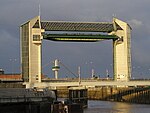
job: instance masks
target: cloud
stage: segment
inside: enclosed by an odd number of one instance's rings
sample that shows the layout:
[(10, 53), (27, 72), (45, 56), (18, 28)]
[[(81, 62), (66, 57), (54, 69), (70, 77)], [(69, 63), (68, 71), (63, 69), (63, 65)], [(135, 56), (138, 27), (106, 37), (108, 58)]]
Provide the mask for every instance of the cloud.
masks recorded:
[(13, 72), (12, 71), (12, 61), (11, 63), (10, 59), (17, 59), (17, 61), (13, 62), (13, 64), (14, 68), (13, 68), (15, 73), (21, 72), (20, 71), (20, 51), (19, 53), (20, 47), (19, 49), (20, 42), (19, 44), (19, 39), (16, 38), (11, 35), (13, 34), (10, 34), (10, 32), (4, 30), (0, 30), (0, 52), (1, 50), (0, 57), (0, 68), (3, 68), (6, 72), (7, 73)]
[(128, 22), (131, 26), (134, 30), (135, 29), (141, 27), (143, 24), (143, 22), (139, 20), (135, 19), (131, 19), (133, 20), (129, 20)]
[[(150, 0), (131, 0), (127, 0), (119, 2), (116, 0), (37, 0), (1, 0), (0, 3), (0, 49), (1, 53), (0, 55), (1, 63), (0, 68), (9, 68), (10, 61), (7, 63), (8, 57), (15, 57), (15, 56), (19, 57), (19, 50), (20, 46), (19, 39), (19, 27), (21, 24), (38, 15), (38, 4), (40, 1), (41, 7), (41, 16), (42, 20), (47, 20), (82, 21), (96, 21), (100, 22), (103, 21), (107, 21), (111, 22), (113, 14), (114, 14), (120, 19), (124, 21), (128, 21), (132, 28), (132, 38), (131, 38), (133, 42), (131, 46), (132, 48), (133, 59), (132, 60), (133, 64), (142, 65), (149, 63), (149, 58), (150, 54), (149, 49), (149, 34), (150, 29), (149, 24), (150, 24), (149, 20), (150, 16), (149, 14), (150, 6), (149, 8)], [(76, 70), (76, 67), (74, 68), (75, 65), (79, 65), (84, 62), (93, 60), (95, 68), (99, 74), (104, 75), (105, 71), (108, 66), (112, 61), (112, 43), (105, 43), (106, 41), (92, 44), (86, 44), (84, 45), (80, 43), (76, 44), (68, 43), (69, 44), (63, 43), (44, 42), (43, 47), (43, 56), (42, 56), (44, 64), (55, 59), (59, 57), (62, 59), (65, 64), (69, 65), (72, 70)], [(43, 72), (49, 75), (50, 67), (49, 67)], [(11, 68), (7, 70), (11, 70)]]

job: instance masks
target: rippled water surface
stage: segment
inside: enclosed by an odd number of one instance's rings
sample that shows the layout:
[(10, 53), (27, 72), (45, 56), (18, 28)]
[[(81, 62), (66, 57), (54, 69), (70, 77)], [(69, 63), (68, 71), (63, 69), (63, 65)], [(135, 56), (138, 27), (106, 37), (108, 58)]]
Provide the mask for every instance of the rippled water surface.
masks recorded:
[(89, 100), (88, 104), (88, 108), (84, 110), (84, 113), (150, 113), (150, 105), (133, 104), (126, 103), (116, 102), (101, 101)]

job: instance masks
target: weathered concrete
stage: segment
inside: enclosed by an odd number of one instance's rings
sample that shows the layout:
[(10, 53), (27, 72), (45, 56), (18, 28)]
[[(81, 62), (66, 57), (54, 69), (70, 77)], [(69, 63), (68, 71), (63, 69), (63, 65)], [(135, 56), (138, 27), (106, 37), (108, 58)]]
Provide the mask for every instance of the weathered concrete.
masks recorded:
[(133, 88), (135, 87), (131, 88), (121, 88), (105, 87), (100, 87), (102, 88), (97, 88), (89, 89), (88, 92), (88, 97), (89, 99), (104, 100), (112, 101), (127, 102), (133, 103), (146, 104), (150, 104), (150, 88)]
[(25, 88), (25, 86), (21, 84), (24, 84), (22, 82), (20, 83), (0, 83), (0, 88)]
[[(149, 104), (150, 104), (150, 88), (148, 87), (117, 87), (110, 86), (108, 85), (109, 86), (104, 86), (88, 87), (88, 99), (106, 100), (111, 101), (118, 101), (134, 103)], [(57, 84), (64, 84), (64, 82), (60, 83), (61, 82), (57, 83), (47, 83), (52, 85), (52, 86), (48, 88), (52, 88), (52, 90), (57, 90), (57, 94), (58, 98), (68, 98), (69, 90), (69, 86), (60, 86)], [(23, 83), (0, 83), (0, 88), (22, 88), (25, 87), (21, 84)], [(131, 82), (136, 84), (137, 83), (141, 86), (141, 85), (139, 84), (144, 83), (144, 81), (141, 81), (141, 83), (138, 83), (138, 81), (131, 81)], [(102, 84), (105, 82), (107, 82), (104, 84), (110, 83), (112, 82), (110, 81), (111, 82), (104, 81), (100, 81), (99, 80), (99, 84), (101, 83)], [(150, 84), (150, 82), (145, 80), (145, 84)], [(77, 85), (79, 83), (73, 82), (75, 84)], [(93, 84), (94, 84), (98, 83), (98, 82), (94, 82)], [(52, 84), (56, 84), (55, 87)], [(122, 86), (123, 86), (123, 82), (124, 83), (123, 81)], [(91, 86), (93, 85), (91, 84), (90, 84)], [(86, 83), (85, 81), (84, 83)], [(81, 83), (82, 85), (82, 82)]]
[[(93, 100), (101, 100), (110, 101), (127, 102), (131, 103), (146, 104), (150, 104), (150, 88), (148, 87), (97, 87), (93, 88), (88, 88), (88, 99)], [(59, 87), (57, 94), (58, 92), (58, 98), (68, 98), (68, 90), (67, 86), (65, 89), (65, 87), (61, 88)]]
[(62, 87), (78, 86), (81, 85), (79, 86), (91, 87), (104, 86), (108, 86), (108, 87), (112, 86), (116, 87), (115, 86), (123, 87), (134, 86), (134, 87), (139, 86), (150, 86), (150, 82), (149, 80), (145, 81), (101, 81), (97, 80), (83, 81), (81, 79), (80, 85), (79, 82), (75, 81), (71, 82), (73, 81), (67, 81), (51, 82), (47, 82), (35, 83), (31, 83), (27, 82), (23, 84), (26, 85), (26, 88), (38, 87), (39, 88), (54, 87), (60, 87), (64, 86)]

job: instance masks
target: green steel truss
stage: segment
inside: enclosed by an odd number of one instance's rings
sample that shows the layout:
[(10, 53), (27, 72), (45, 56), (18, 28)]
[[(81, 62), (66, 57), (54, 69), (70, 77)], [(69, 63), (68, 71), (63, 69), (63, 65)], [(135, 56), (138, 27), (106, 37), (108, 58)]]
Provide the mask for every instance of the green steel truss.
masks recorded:
[(118, 37), (114, 35), (101, 35), (95, 34), (97, 35), (89, 34), (44, 34), (43, 37), (45, 39), (55, 41), (65, 41), (80, 42), (95, 42), (103, 40), (118, 39)]

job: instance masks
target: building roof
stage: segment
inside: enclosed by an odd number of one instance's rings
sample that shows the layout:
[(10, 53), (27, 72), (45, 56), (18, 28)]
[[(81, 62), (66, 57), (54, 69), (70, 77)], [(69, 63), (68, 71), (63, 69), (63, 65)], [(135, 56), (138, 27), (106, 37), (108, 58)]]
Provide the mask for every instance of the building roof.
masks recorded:
[(19, 74), (1, 74), (0, 76), (0, 80), (22, 80), (22, 76)]
[[(0, 80), (3, 81), (13, 81), (14, 80), (15, 81), (22, 80), (22, 75), (20, 74), (0, 74)], [(44, 77), (46, 76), (42, 75), (42, 79), (46, 78)]]

